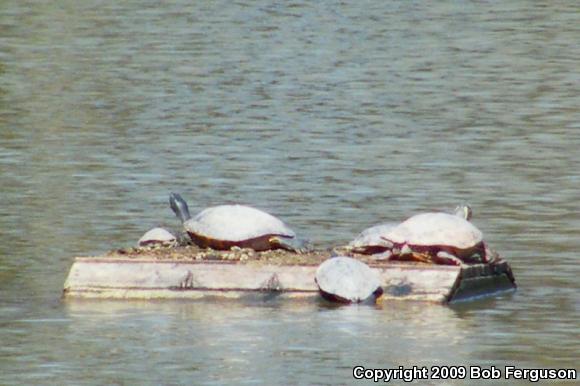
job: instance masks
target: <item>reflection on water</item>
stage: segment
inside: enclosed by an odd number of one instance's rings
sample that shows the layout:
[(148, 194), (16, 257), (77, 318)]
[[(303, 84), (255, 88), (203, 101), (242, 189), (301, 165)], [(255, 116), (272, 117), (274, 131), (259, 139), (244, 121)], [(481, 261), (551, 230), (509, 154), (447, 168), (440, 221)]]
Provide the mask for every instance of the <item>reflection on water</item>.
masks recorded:
[[(72, 377), (69, 381), (73, 384), (100, 375), (99, 369), (107, 368), (111, 380), (122, 379), (131, 383), (141, 381), (140, 369), (144, 366), (165, 369), (163, 374), (154, 375), (153, 383), (185, 383), (193, 377), (203, 384), (246, 383), (250, 384), (261, 380), (269, 384), (294, 384), (302, 382), (324, 382), (325, 375), (349, 380), (353, 364), (397, 367), (401, 362), (427, 366), (433, 358), (442, 363), (452, 360), (457, 354), (467, 358), (470, 348), (464, 345), (470, 322), (460, 319), (452, 309), (436, 306), (392, 304), (389, 308), (396, 312), (382, 312), (371, 307), (326, 307), (322, 304), (291, 302), (252, 304), (225, 301), (221, 302), (171, 302), (167, 303), (77, 302), (65, 303), (65, 317), (40, 320), (21, 319), (12, 321), (8, 327), (13, 336), (18, 329), (30, 329), (30, 324), (37, 322), (42, 328), (34, 329), (32, 339), (49, 339), (50, 346), (37, 348), (37, 352), (10, 359), (15, 375), (20, 366), (39, 356), (50, 362), (55, 374), (44, 379), (58, 379), (58, 371), (67, 371)], [(38, 368), (29, 374), (27, 380), (41, 376), (45, 370), (40, 363)], [(381, 344), (367, 345), (370, 341), (384, 341), (388, 348)], [(305, 374), (291, 369), (310, 369)], [(18, 338), (11, 338), (7, 343), (16, 343)]]
[[(577, 256), (579, 226), (580, 102), (577, 89), (579, 7), (570, 1), (489, 3), (331, 2), (179, 2), (161, 7), (157, 3), (92, 1), (65, 5), (55, 2), (6, 1), (0, 12), (0, 296), (0, 384), (191, 383), (192, 376), (202, 384), (349, 383), (352, 365), (385, 366), (432, 364), (476, 364), (577, 367), (580, 311)], [(284, 219), (293, 228), (323, 247), (348, 241), (366, 227), (379, 222), (398, 221), (422, 210), (445, 210), (465, 200), (474, 207), (474, 221), (490, 243), (512, 263), (521, 290), (514, 295), (450, 308), (396, 303), (378, 307), (327, 308), (324, 304), (148, 303), (61, 303), (59, 296), (72, 256), (99, 253), (114, 246), (134, 244), (146, 229), (159, 225), (175, 229), (180, 226), (167, 206), (168, 191), (180, 191), (194, 210), (220, 203), (242, 202), (260, 207)]]

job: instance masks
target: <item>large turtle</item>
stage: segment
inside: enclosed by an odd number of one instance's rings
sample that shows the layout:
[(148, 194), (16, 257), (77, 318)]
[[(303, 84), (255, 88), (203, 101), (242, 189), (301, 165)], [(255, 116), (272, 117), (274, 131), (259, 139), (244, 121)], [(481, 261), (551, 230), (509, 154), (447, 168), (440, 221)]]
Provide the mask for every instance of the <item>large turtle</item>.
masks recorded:
[(326, 300), (343, 303), (356, 303), (374, 301), (382, 295), (383, 291), (381, 287), (378, 273), (363, 262), (346, 256), (338, 256), (325, 260), (318, 268), (315, 275), (315, 281), (319, 288), (320, 293)]
[(456, 215), (444, 213), (423, 213), (411, 217), (400, 224), (382, 237), (385, 242), (391, 245), (392, 260), (412, 260), (438, 264), (461, 265), (466, 264), (491, 262), (495, 257), (493, 252), (487, 248), (483, 240), (483, 233), (467, 220)]
[(277, 218), (263, 211), (249, 206), (239, 205), (223, 205), (207, 208), (192, 218), (186, 202), (179, 194), (171, 193), (169, 201), (172, 209), (176, 215), (182, 222), (185, 230), (193, 242), (200, 247), (211, 248), (218, 250), (227, 250), (235, 246), (242, 248), (249, 248), (259, 251), (278, 249), (284, 249), (296, 252), (303, 252), (308, 250), (306, 242), (296, 238), (295, 232)]
[[(391, 222), (387, 222), (373, 226), (364, 230), (352, 241), (348, 245), (349, 249), (356, 253), (367, 254), (384, 254), (384, 258), (389, 257), (392, 249), (392, 244), (384, 239), (383, 237), (393, 230), (399, 224)], [(453, 214), (468, 221), (472, 218), (472, 208), (467, 204), (460, 204), (454, 210)]]

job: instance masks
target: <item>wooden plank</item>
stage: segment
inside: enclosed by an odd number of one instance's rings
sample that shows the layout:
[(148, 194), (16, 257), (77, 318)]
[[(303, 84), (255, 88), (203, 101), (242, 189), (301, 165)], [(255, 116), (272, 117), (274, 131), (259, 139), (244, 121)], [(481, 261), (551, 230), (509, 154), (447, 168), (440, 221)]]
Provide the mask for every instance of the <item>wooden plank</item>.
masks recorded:
[(318, 292), (313, 279), (316, 266), (292, 266), (237, 264), (225, 262), (218, 263), (206, 262), (190, 262), (147, 259), (77, 258), (71, 269), (65, 284), (65, 291), (72, 291), (78, 288), (97, 288), (102, 289), (113, 288), (154, 289), (187, 290), (233, 290), (248, 291), (252, 290), (297, 291)]
[[(318, 263), (293, 265), (258, 264), (223, 261), (161, 260), (145, 256), (137, 258), (109, 257), (103, 258), (76, 258), (64, 286), (64, 297), (69, 298), (116, 298), (129, 299), (184, 298), (195, 299), (211, 296), (237, 298), (250, 295), (254, 296), (290, 298), (303, 297), (319, 297), (314, 278)], [(377, 269), (383, 283), (384, 300), (414, 300), (444, 303), (453, 300), (462, 300), (515, 288), (511, 271), (506, 263), (495, 266), (480, 265), (464, 267), (395, 262), (369, 263), (372, 268)]]
[(371, 264), (371, 267), (379, 270), (384, 292), (383, 296), (383, 300), (413, 300), (437, 302), (445, 302), (449, 297), (452, 290), (456, 284), (460, 273), (460, 268), (456, 266), (441, 266), (407, 263), (393, 263), (379, 265)]

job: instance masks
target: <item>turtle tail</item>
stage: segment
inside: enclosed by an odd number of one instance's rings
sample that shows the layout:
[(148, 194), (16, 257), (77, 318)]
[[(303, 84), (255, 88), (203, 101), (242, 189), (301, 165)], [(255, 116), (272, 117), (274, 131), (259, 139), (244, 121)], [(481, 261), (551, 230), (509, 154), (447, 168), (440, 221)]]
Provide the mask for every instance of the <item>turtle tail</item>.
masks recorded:
[(171, 208), (177, 217), (183, 222), (188, 221), (191, 217), (186, 201), (177, 193), (170, 193), (169, 201)]

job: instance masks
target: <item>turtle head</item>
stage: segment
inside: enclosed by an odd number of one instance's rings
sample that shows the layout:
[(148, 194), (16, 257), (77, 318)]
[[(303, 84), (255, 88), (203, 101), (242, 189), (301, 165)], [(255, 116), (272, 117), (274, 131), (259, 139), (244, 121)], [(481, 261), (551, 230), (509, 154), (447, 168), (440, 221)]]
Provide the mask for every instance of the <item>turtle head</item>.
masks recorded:
[(187, 203), (179, 194), (174, 193), (170, 193), (169, 201), (171, 208), (177, 217), (183, 222), (185, 222), (191, 218)]
[(294, 238), (279, 236), (273, 236), (269, 238), (269, 242), (272, 247), (275, 247), (290, 251), (299, 254), (305, 254), (314, 251), (314, 247), (310, 241), (311, 240)]
[(454, 213), (455, 215), (468, 221), (470, 221), (472, 217), (473, 212), (471, 207), (468, 203), (464, 203), (459, 205), (455, 208)]

